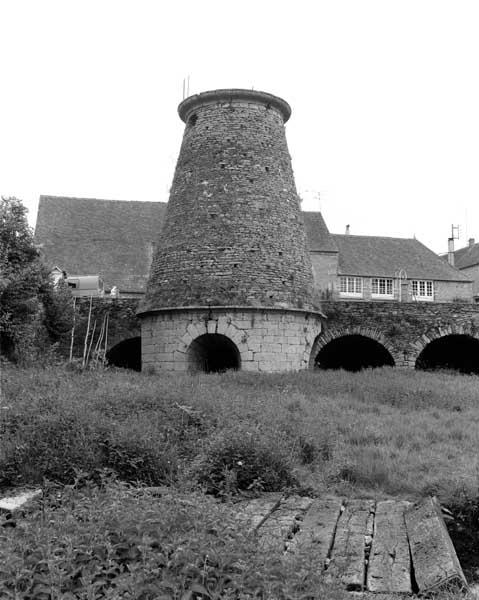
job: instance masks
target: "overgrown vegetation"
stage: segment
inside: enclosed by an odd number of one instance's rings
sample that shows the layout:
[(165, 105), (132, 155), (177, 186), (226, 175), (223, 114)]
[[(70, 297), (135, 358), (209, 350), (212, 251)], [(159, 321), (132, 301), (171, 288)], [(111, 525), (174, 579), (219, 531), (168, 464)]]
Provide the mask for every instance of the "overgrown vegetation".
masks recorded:
[(94, 599), (98, 598), (152, 600), (160, 599), (205, 600), (263, 598), (298, 598), (345, 600), (350, 596), (345, 592), (325, 587), (320, 581), (320, 574), (309, 568), (307, 561), (283, 565), (280, 551), (264, 553), (259, 550), (253, 537), (247, 535), (236, 519), (234, 506), (229, 503), (220, 504), (200, 493), (163, 490), (160, 498), (154, 489), (136, 490), (117, 483), (111, 482), (101, 487), (84, 486), (80, 489), (65, 488), (58, 495), (51, 490), (29, 518), (28, 524), (20, 522), (16, 528), (0, 529), (0, 598), (56, 599)]
[[(0, 472), (2, 486), (38, 482), (50, 489), (41, 505), (27, 521), (0, 533), (0, 574), (5, 598), (240, 598), (347, 598), (341, 591), (325, 590), (305, 563), (286, 571), (275, 553), (261, 556), (235, 521), (232, 501), (238, 496), (269, 490), (307, 489), (308, 494), (330, 492), (347, 496), (402, 497), (410, 500), (433, 493), (452, 509), (465, 551), (477, 553), (478, 506), (479, 490), (479, 378), (447, 373), (402, 372), (391, 368), (355, 373), (322, 371), (275, 375), (263, 375), (238, 372), (221, 375), (160, 376), (121, 371), (76, 372), (64, 368), (28, 369), (10, 366), (1, 373), (0, 432)], [(150, 490), (138, 491), (121, 482), (162, 486), (160, 498)], [(54, 481), (67, 487), (50, 490)], [(120, 481), (104, 480), (107, 472)]]
[(27, 210), (17, 198), (0, 198), (0, 354), (17, 363), (28, 364), (48, 361), (55, 349), (55, 344), (71, 328), (72, 314), (71, 294), (67, 288), (60, 286), (55, 292), (47, 269), (41, 259), (40, 252), (33, 241), (33, 233), (28, 225), (26, 217)]
[(91, 473), (103, 468), (113, 468), (121, 479), (152, 484), (194, 479), (216, 493), (224, 487), (239, 489), (280, 489), (293, 485), (296, 479), (319, 490), (413, 497), (435, 494), (445, 503), (464, 492), (475, 498), (479, 481), (479, 378), (445, 373), (403, 372), (388, 368), (356, 373), (322, 371), (275, 375), (263, 375), (240, 372), (217, 375), (180, 376), (176, 375), (149, 376), (123, 371), (73, 372), (61, 367), (43, 370), (8, 367), (2, 373), (3, 396), (0, 420), (0, 474), (2, 486), (48, 479), (71, 484), (78, 470)]

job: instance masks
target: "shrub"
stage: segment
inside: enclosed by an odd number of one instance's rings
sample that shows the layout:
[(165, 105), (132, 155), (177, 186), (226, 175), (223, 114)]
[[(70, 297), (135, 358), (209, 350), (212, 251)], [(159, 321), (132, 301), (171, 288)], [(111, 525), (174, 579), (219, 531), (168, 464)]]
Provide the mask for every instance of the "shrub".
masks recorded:
[(295, 484), (296, 481), (292, 473), (292, 463), (290, 455), (286, 453), (285, 448), (278, 437), (274, 438), (271, 433), (256, 430), (248, 431), (243, 425), (238, 428), (225, 430), (214, 436), (202, 455), (196, 462), (193, 468), (198, 482), (205, 487), (208, 492), (217, 495), (227, 494), (245, 490), (266, 491), (279, 491)]
[(96, 427), (76, 414), (63, 414), (52, 411), (32, 419), (28, 425), (3, 438), (3, 450), (0, 462), (0, 485), (8, 485), (16, 481), (31, 483), (38, 482), (45, 478), (64, 483), (69, 483), (73, 481), (78, 470), (91, 471), (100, 466), (100, 449), (97, 441), (102, 432), (97, 423)]
[(248, 534), (235, 517), (236, 509), (229, 503), (220, 503), (199, 493), (183, 494), (170, 490), (157, 497), (147, 490), (134, 490), (124, 485), (110, 482), (102, 489), (90, 485), (80, 489), (64, 489), (61, 493), (47, 494), (27, 520), (18, 522), (15, 529), (0, 528), (0, 597), (37, 600), (54, 598), (86, 600), (96, 598), (151, 600), (162, 598), (166, 600), (234, 600), (243, 600), (255, 598), (307, 598), (311, 600), (348, 598), (348, 592), (326, 589), (319, 579), (321, 575), (307, 563), (291, 564), (282, 562), (282, 550), (265, 552), (258, 547), (255, 537)]
[(116, 425), (109, 433), (102, 445), (103, 455), (102, 464), (114, 470), (120, 479), (129, 482), (137, 481), (151, 485), (155, 485), (163, 483), (171, 483), (175, 478), (177, 470), (177, 456), (176, 447), (162, 438), (162, 432), (148, 424), (145, 418), (134, 423), (129, 422)]

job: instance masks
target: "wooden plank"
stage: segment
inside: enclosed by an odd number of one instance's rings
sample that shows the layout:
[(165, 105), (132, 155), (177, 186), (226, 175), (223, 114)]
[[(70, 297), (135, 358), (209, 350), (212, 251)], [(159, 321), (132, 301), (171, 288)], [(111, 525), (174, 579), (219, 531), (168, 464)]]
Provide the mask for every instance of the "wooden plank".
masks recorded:
[(298, 524), (299, 521), (311, 505), (313, 501), (313, 498), (291, 496), (286, 499), (282, 500), (278, 507), (274, 510), (258, 530), (258, 543), (261, 548), (265, 550), (273, 549), (284, 550), (286, 541)]
[(436, 498), (429, 497), (414, 505), (405, 512), (405, 519), (412, 559), (415, 579), (420, 592), (424, 593), (453, 585), (467, 588), (467, 584), (453, 545), (444, 522), (439, 504)]
[(235, 504), (236, 514), (236, 518), (251, 532), (257, 529), (279, 505), (283, 497), (283, 493), (269, 493), (257, 498), (239, 502)]
[(288, 551), (287, 558), (293, 559), (299, 556), (307, 554), (309, 563), (318, 572), (324, 571), (325, 564), (332, 547), (336, 526), (341, 513), (342, 503), (341, 499), (334, 497), (327, 497), (314, 500), (301, 522), (299, 522), (299, 530), (294, 536), (288, 546)]
[(410, 502), (392, 501), (377, 502), (375, 515), (373, 539), (367, 572), (367, 589), (372, 592), (383, 592), (412, 593), (411, 578), (411, 569), (409, 547), (404, 515), (405, 510), (410, 506)]
[(349, 500), (346, 505), (345, 509), (338, 520), (332, 552), (331, 560), (325, 575), (325, 581), (329, 583), (339, 582), (351, 591), (358, 591), (363, 590), (365, 581), (365, 539), (370, 512), (374, 509), (374, 503), (369, 500)]

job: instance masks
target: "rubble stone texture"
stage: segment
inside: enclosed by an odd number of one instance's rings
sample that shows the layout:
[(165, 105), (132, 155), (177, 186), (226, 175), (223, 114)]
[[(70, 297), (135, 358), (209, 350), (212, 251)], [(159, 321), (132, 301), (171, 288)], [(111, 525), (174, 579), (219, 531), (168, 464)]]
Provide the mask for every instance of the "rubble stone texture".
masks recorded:
[[(163, 227), (152, 263), (144, 304), (141, 309), (142, 321), (143, 364), (156, 370), (185, 370), (202, 361), (190, 356), (189, 346), (200, 335), (220, 334), (230, 338), (227, 326), (241, 331), (238, 368), (269, 371), (307, 368), (312, 344), (311, 336), (321, 332), (321, 318), (314, 310), (312, 269), (306, 242), (306, 236), (283, 126), (290, 116), (290, 107), (284, 100), (263, 92), (233, 89), (207, 92), (186, 99), (179, 106), (179, 114), (186, 125)], [(221, 344), (221, 338), (197, 343), (195, 352), (200, 354), (209, 343)], [(188, 314), (192, 307), (197, 309), (214, 307), (215, 314)], [(242, 309), (241, 323), (237, 322), (237, 307)], [(206, 323), (206, 332), (197, 321)]]
[(303, 222), (283, 125), (290, 115), (290, 107), (282, 100), (267, 93), (245, 90), (219, 90), (190, 97), (179, 106), (179, 113), (186, 126), (169, 199), (163, 231), (152, 265), (145, 302), (146, 309), (207, 304), (222, 305), (279, 306), (294, 308), (311, 308), (313, 279)]

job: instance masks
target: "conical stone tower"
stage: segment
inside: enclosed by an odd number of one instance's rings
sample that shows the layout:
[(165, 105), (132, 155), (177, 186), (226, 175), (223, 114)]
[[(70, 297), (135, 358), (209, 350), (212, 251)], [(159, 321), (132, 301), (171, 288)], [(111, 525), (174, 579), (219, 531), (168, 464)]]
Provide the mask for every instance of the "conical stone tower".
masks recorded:
[(186, 126), (172, 186), (164, 224), (153, 260), (144, 304), (140, 313), (142, 320), (142, 366), (160, 370), (196, 370), (215, 371), (231, 368), (271, 371), (295, 370), (307, 367), (312, 343), (321, 330), (321, 315), (314, 310), (312, 294), (313, 280), (303, 223), (283, 126), (292, 112), (285, 100), (263, 92), (233, 89), (211, 91), (187, 98), (179, 106), (179, 114)]

